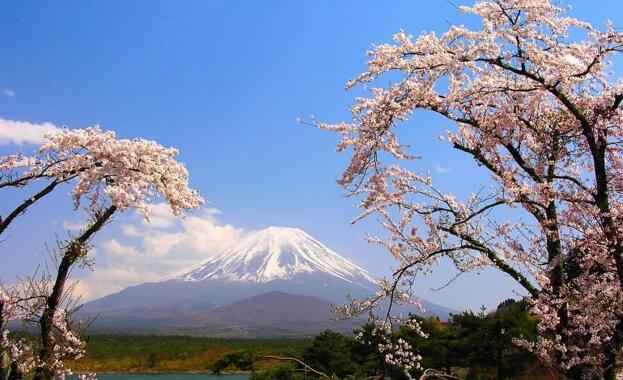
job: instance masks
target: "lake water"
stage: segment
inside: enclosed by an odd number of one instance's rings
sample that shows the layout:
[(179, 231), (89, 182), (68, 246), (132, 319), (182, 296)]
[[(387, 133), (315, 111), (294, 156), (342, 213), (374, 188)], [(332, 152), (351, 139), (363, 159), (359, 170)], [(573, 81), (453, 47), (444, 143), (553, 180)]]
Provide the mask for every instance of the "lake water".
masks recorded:
[(227, 375), (194, 374), (98, 374), (97, 378), (100, 380), (249, 380), (250, 376), (245, 374)]

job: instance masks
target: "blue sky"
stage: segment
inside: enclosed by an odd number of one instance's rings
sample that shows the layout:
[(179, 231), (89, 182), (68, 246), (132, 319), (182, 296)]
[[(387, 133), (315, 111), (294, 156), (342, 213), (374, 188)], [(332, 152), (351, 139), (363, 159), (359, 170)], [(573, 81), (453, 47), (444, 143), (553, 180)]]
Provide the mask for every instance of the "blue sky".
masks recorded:
[[(345, 92), (344, 83), (361, 72), (369, 44), (386, 42), (401, 28), (412, 34), (433, 30), (444, 31), (449, 24), (472, 24), (475, 20), (459, 13), (446, 0), (398, 1), (280, 1), (65, 1), (61, 3), (30, 1), (1, 2), (0, 7), (0, 119), (82, 128), (97, 123), (124, 138), (144, 137), (178, 149), (191, 174), (191, 182), (220, 214), (199, 212), (197, 218), (209, 221), (217, 234), (227, 224), (234, 239), (238, 230), (256, 230), (272, 225), (299, 227), (377, 275), (386, 275), (392, 263), (385, 253), (363, 242), (364, 232), (380, 232), (373, 220), (352, 227), (348, 222), (358, 214), (354, 204), (335, 183), (349, 157), (334, 153), (337, 137), (297, 123), (296, 119), (314, 115), (321, 121), (348, 120), (348, 106), (358, 91)], [(65, 190), (35, 209), (16, 223), (0, 250), (0, 279), (9, 283), (27, 274), (46, 257), (45, 243), (53, 243), (55, 233), (63, 235), (64, 228), (81, 219), (79, 213), (73, 212)], [(424, 157), (414, 166), (431, 172), (438, 186), (463, 195), (478, 188), (488, 177), (436, 139), (447, 122), (419, 113), (417, 125), (403, 132), (413, 146), (413, 152)], [(444, 284), (451, 274), (445, 267), (419, 284), (422, 297), (457, 308), (492, 306), (513, 294), (513, 284), (498, 273), (471, 274), (439, 292), (429, 291)], [(115, 262), (114, 252), (120, 255), (134, 247), (138, 255), (146, 251), (142, 237), (128, 234), (130, 225), (152, 231), (130, 214), (122, 216), (95, 240), (96, 272), (112, 273), (126, 261)], [(623, 4), (617, 0), (575, 1), (572, 14), (601, 26), (605, 18), (612, 17), (615, 25), (622, 25)], [(107, 279), (121, 286), (155, 278), (170, 272), (154, 269), (153, 277), (117, 275)], [(26, 196), (16, 191), (2, 197), (0, 214), (13, 202)], [(0, 145), (0, 155), (17, 149), (15, 144)], [(154, 266), (167, 264), (159, 259), (151, 257)], [(87, 279), (94, 274), (83, 272), (76, 275)], [(20, 148), (27, 152), (34, 147), (26, 144)]]

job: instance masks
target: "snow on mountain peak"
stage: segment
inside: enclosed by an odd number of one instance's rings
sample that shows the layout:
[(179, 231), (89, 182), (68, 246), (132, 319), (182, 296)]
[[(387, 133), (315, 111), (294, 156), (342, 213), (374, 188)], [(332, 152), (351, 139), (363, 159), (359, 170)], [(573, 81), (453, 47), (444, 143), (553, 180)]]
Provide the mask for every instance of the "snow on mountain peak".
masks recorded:
[(266, 282), (279, 279), (290, 279), (299, 274), (305, 274), (324, 273), (353, 283), (366, 284), (374, 280), (366, 271), (328, 248), (299, 228), (269, 227), (251, 234), (232, 247), (215, 256), (202, 265), (178, 277), (181, 281), (200, 281), (214, 279), (221, 279), (233, 281), (258, 282)]

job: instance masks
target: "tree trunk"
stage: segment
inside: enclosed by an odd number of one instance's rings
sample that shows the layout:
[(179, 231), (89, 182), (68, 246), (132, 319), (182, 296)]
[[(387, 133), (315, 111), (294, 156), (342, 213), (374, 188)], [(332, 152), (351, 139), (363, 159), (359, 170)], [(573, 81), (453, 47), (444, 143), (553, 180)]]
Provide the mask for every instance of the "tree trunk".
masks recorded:
[[(6, 352), (0, 350), (0, 380), (7, 380), (9, 372), (8, 363), (7, 359), (5, 363), (6, 356), (4, 355), (9, 356)], [(6, 342), (4, 342), (4, 338), (2, 334), (2, 331), (4, 327), (5, 322), (3, 317), (4, 313), (4, 305), (5, 305), (4, 301), (0, 300), (0, 347), (6, 346)]]
[[(48, 363), (53, 353), (54, 345), (53, 328), (54, 330), (53, 321), (54, 315), (57, 310), (62, 297), (63, 290), (71, 267), (79, 257), (79, 252), (75, 252), (83, 247), (74, 245), (72, 242), (63, 257), (59, 266), (55, 283), (51, 294), (48, 298), (46, 307), (40, 319), (41, 347), (39, 358), (44, 363)], [(37, 367), (33, 380), (49, 380), (55, 375), (51, 371), (48, 366)]]
[(599, 380), (604, 379), (599, 372), (594, 366), (583, 364), (573, 367), (564, 373), (569, 379), (580, 380)]
[(619, 321), (616, 327), (616, 331), (611, 341), (606, 344), (604, 350), (604, 361), (603, 365), (604, 373), (604, 379), (609, 380), (617, 380), (617, 375), (621, 369), (619, 357), (623, 346), (623, 321)]
[(43, 365), (37, 367), (33, 380), (51, 380), (54, 374), (48, 363), (52, 356), (54, 349), (54, 316), (58, 309), (62, 300), (64, 287), (69, 275), (70, 270), (75, 263), (84, 253), (85, 245), (92, 236), (101, 229), (117, 210), (116, 206), (111, 206), (102, 213), (97, 216), (93, 224), (80, 236), (69, 243), (66, 248), (59, 265), (57, 274), (53, 288), (51, 293), (47, 300), (45, 309), (39, 321), (41, 337), (41, 349), (39, 354), (39, 358)]
[(504, 378), (502, 360), (502, 347), (498, 348), (496, 357), (497, 377), (498, 379), (502, 379)]

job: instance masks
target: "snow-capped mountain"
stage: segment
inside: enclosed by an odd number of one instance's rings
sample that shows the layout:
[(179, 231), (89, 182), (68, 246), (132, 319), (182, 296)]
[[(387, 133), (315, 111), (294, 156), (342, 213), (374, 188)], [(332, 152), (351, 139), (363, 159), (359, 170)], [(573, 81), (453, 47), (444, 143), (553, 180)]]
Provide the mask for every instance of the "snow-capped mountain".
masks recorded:
[[(230, 331), (241, 336), (257, 335), (268, 336), (280, 334), (307, 334), (331, 327), (349, 331), (361, 322), (345, 322), (340, 325), (333, 324), (325, 318), (314, 323), (307, 319), (297, 320), (301, 306), (314, 300), (314, 305), (327, 309), (313, 315), (330, 316), (329, 304), (341, 304), (347, 301), (347, 294), (359, 298), (372, 294), (376, 289), (373, 278), (363, 269), (328, 248), (300, 229), (292, 228), (270, 227), (245, 237), (237, 244), (212, 257), (202, 265), (174, 278), (154, 283), (146, 283), (131, 287), (86, 304), (82, 310), (86, 315), (99, 317), (92, 326), (92, 330), (111, 331), (186, 333), (225, 336)], [(451, 309), (422, 301), (429, 314), (446, 318)], [(249, 320), (256, 320), (253, 315), (264, 315), (263, 320), (249, 326)], [(216, 325), (216, 321), (228, 321), (228, 326)]]
[(221, 280), (248, 282), (266, 282), (291, 279), (300, 274), (324, 273), (338, 278), (348, 282), (368, 286), (374, 280), (366, 271), (328, 248), (298, 228), (270, 227), (250, 235), (231, 248), (227, 249), (202, 265), (178, 277), (177, 280), (188, 281)]

